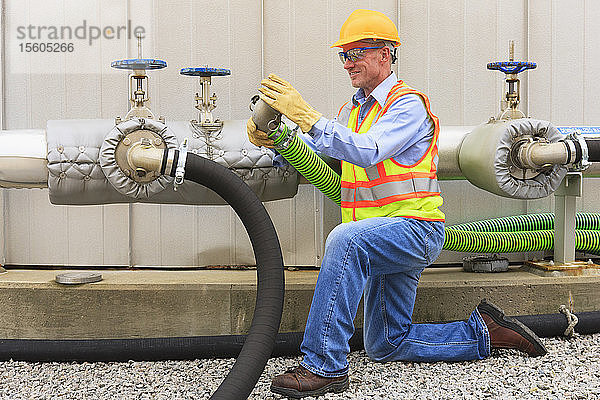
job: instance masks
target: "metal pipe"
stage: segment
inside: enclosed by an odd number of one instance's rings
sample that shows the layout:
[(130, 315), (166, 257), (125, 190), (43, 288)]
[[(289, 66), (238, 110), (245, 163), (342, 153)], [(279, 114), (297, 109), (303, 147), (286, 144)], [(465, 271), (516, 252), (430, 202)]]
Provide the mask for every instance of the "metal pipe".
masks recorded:
[(40, 188), (47, 187), (48, 174), (47, 163), (47, 143), (45, 130), (41, 129), (27, 129), (25, 130), (9, 130), (1, 131), (0, 136), (0, 187), (17, 188)]
[(548, 143), (538, 142), (533, 142), (528, 144), (521, 146), (518, 153), (520, 162), (522, 166), (531, 169), (539, 169), (547, 165), (567, 165), (570, 161), (571, 157), (569, 148), (565, 142)]
[(439, 159), (437, 175), (439, 180), (450, 180), (465, 179), (459, 165), (459, 153), (462, 142), (465, 136), (473, 130), (476, 126), (441, 126), (438, 143), (438, 149)]
[(141, 168), (147, 171), (161, 172), (162, 161), (164, 154), (164, 150), (152, 147), (146, 147), (141, 144), (134, 144), (127, 154), (127, 160), (131, 168), (134, 170)]
[[(0, 132), (0, 187), (21, 188), (46, 187), (48, 178), (47, 161), (48, 152), (45, 129), (25, 129), (23, 130), (6, 130)], [(458, 162), (458, 155), (465, 136), (473, 130), (474, 126), (441, 126), (438, 147), (439, 160), (438, 169), (438, 179), (443, 180), (465, 179)], [(552, 162), (564, 162), (563, 152), (565, 148), (563, 144), (557, 144), (540, 144), (533, 146), (527, 159), (537, 166), (542, 165), (545, 161)], [(584, 177), (600, 177), (600, 162), (593, 162), (583, 173)], [(245, 126), (245, 121), (235, 124), (231, 121), (235, 130), (224, 131), (224, 135), (246, 135), (238, 127)], [(599, 139), (597, 135), (583, 135), (586, 140), (595, 146)], [(273, 120), (273, 114), (258, 123), (266, 130), (268, 123)], [(182, 126), (188, 126), (187, 122), (173, 122)], [(593, 158), (589, 161), (598, 161)], [(81, 131), (82, 138), (85, 133)], [(274, 120), (273, 125), (278, 122)]]

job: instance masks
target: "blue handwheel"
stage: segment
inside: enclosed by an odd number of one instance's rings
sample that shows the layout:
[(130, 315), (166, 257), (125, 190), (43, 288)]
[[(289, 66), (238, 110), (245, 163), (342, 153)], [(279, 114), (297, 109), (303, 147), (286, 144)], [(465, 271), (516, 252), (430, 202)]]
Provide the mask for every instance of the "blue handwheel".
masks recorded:
[(530, 69), (534, 69), (537, 67), (536, 63), (531, 62), (511, 61), (505, 62), (493, 62), (487, 64), (487, 69), (492, 70), (497, 70), (502, 72), (506, 74), (517, 74), (526, 70)]
[(223, 68), (201, 67), (192, 67), (188, 68), (184, 68), (180, 70), (180, 74), (188, 76), (208, 77), (215, 76), (226, 76), (231, 74), (230, 69)]
[(111, 67), (119, 69), (136, 70), (145, 70), (162, 69), (168, 66), (165, 61), (156, 59), (124, 59), (111, 62)]

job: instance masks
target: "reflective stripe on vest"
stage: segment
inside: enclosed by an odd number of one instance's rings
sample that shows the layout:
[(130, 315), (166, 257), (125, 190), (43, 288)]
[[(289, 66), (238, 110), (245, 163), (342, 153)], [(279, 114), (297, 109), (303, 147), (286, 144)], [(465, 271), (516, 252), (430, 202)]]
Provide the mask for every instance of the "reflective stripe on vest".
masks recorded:
[[(368, 131), (399, 97), (408, 94), (418, 94), (423, 101), (428, 114), (434, 124), (434, 133), (429, 147), (423, 156), (414, 165), (403, 165), (391, 158), (365, 169), (342, 160), (341, 204), (342, 210), (342, 222), (381, 216), (402, 216), (425, 220), (444, 221), (444, 215), (438, 208), (443, 202), (436, 176), (438, 157), (437, 141), (439, 134), (439, 119), (430, 112), (429, 101), (425, 95), (399, 81), (390, 91), (382, 109), (377, 101), (366, 114), (362, 122), (358, 124), (360, 106), (351, 108), (347, 126), (355, 132), (360, 134)], [(338, 117), (349, 107), (345, 104), (340, 110)]]

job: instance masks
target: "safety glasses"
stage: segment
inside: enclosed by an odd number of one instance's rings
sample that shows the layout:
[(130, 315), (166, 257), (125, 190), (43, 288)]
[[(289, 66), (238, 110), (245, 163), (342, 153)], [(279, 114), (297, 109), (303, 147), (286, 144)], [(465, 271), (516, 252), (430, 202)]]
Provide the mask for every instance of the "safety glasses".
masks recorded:
[(363, 47), (351, 49), (346, 52), (339, 52), (339, 56), (342, 63), (345, 63), (348, 59), (352, 62), (354, 62), (358, 60), (363, 58), (365, 55), (365, 51), (371, 49), (379, 49), (384, 47), (385, 46), (380, 46), (378, 47)]

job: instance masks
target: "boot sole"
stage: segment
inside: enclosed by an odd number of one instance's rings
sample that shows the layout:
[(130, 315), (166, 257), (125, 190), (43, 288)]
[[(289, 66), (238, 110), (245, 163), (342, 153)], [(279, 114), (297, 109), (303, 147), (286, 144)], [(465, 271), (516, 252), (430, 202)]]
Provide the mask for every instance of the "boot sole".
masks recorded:
[(279, 394), (293, 399), (297, 399), (310, 396), (314, 397), (323, 395), (327, 393), (339, 393), (345, 391), (349, 386), (349, 379), (347, 376), (345, 380), (336, 382), (332, 382), (326, 385), (321, 388), (311, 391), (307, 391), (301, 392), (297, 390), (290, 388), (271, 386), (270, 389), (273, 393)]
[(535, 346), (534, 347), (538, 354), (530, 356), (542, 356), (547, 354), (547, 350), (535, 333), (522, 323), (515, 319), (505, 315), (503, 310), (484, 299), (477, 307), (480, 313), (482, 312), (488, 315), (499, 325), (505, 328), (515, 331)]

